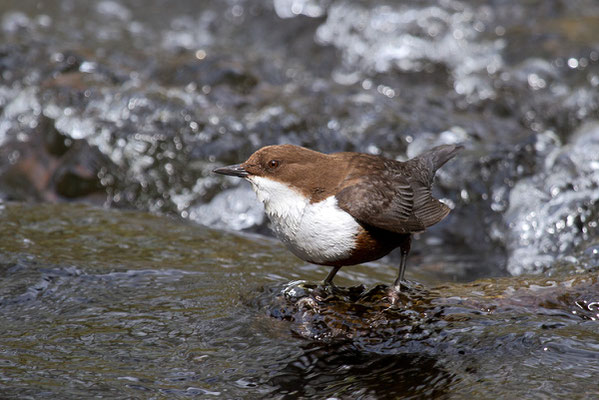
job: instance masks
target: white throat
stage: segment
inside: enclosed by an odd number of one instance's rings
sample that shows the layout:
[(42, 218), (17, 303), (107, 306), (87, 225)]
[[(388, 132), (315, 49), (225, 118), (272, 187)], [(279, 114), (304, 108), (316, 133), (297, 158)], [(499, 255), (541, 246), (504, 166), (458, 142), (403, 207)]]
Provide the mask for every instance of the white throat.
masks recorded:
[(331, 196), (317, 203), (311, 204), (308, 198), (284, 183), (262, 177), (253, 176), (248, 178), (258, 198), (264, 205), (265, 211), (271, 222), (273, 231), (295, 255), (306, 261), (318, 264), (325, 264), (348, 257), (355, 246), (355, 241), (360, 227), (353, 217), (338, 207), (336, 198)]

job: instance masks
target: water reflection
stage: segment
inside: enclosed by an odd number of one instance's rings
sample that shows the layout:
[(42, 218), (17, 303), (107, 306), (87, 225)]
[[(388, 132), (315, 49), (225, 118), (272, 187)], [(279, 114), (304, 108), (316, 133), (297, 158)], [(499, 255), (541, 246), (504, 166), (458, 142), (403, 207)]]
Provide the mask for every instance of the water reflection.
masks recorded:
[(405, 354), (385, 355), (362, 352), (350, 345), (342, 344), (326, 345), (311, 344), (303, 346), (303, 354), (296, 359), (292, 360), (272, 378), (268, 382), (276, 388), (272, 395), (283, 395), (279, 398), (318, 397), (333, 397), (342, 393), (346, 393), (365, 398), (436, 398), (445, 395), (449, 386), (456, 377), (442, 368), (434, 357), (420, 354)]

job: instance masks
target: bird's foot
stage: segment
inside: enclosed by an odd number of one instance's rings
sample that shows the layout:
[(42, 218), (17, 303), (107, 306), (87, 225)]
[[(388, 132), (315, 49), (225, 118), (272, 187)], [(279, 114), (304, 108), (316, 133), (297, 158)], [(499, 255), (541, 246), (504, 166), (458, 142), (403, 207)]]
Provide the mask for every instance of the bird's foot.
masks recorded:
[(325, 279), (322, 283), (322, 286), (325, 287), (336, 287), (336, 285), (331, 281)]
[(315, 289), (314, 294), (320, 297), (321, 298), (325, 298), (331, 296), (332, 296), (339, 292), (340, 289), (331, 281), (330, 281), (324, 280), (321, 285), (318, 285)]
[(392, 306), (399, 304), (403, 298), (405, 302), (407, 296), (410, 289), (406, 281), (396, 281), (392, 286), (388, 287), (387, 292), (387, 297)]
[(400, 303), (401, 291), (399, 287), (394, 285), (394, 286), (389, 287), (388, 291), (387, 292), (387, 298), (392, 307)]

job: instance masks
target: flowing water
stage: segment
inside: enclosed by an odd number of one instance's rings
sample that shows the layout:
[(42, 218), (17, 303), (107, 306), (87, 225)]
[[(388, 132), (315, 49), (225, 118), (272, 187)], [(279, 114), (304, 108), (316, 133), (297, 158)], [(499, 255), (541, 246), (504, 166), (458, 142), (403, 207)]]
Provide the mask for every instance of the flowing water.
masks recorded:
[[(67, 398), (89, 397), (166, 398), (204, 397), (243, 398), (354, 397), (370, 398), (474, 396), (485, 398), (527, 396), (544, 397), (563, 396), (589, 398), (599, 395), (596, 378), (599, 371), (598, 296), (597, 270), (573, 275), (567, 268), (552, 279), (540, 277), (491, 279), (469, 284), (413, 285), (403, 293), (398, 307), (390, 307), (387, 287), (375, 283), (389, 281), (393, 275), (382, 264), (348, 268), (338, 277), (338, 284), (348, 288), (328, 289), (308, 283), (324, 278), (326, 268), (302, 264), (274, 241), (203, 228), (181, 221), (139, 212), (106, 210), (82, 205), (45, 205), (5, 204), (0, 211), (0, 260), (1, 358), (0, 387), (4, 397)], [(370, 288), (350, 286), (361, 281)]]
[[(108, 0), (89, 2), (69, 0), (3, 0), (0, 5), (0, 334), (0, 398), (77, 398), (94, 396), (136, 398), (467, 398), (599, 398), (598, 277), (599, 249), (599, 5), (594, 1), (370, 1), (304, 0), (224, 1)], [(387, 286), (395, 277), (397, 253), (372, 263), (340, 270), (335, 291), (316, 285), (329, 271), (294, 259), (271, 235), (262, 208), (246, 183), (212, 174), (212, 168), (245, 160), (257, 148), (272, 143), (293, 143), (324, 151), (361, 151), (402, 160), (436, 144), (462, 142), (467, 149), (438, 172), (435, 192), (454, 209), (447, 219), (415, 239), (408, 267), (409, 286), (393, 306)]]

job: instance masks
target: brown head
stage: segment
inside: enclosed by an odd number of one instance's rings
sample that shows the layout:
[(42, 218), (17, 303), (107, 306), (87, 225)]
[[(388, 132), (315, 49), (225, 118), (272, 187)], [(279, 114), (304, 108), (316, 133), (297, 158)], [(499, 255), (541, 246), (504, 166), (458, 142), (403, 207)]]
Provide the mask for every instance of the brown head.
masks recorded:
[(339, 167), (331, 156), (302, 147), (288, 144), (263, 147), (251, 155), (245, 163), (215, 169), (213, 172), (226, 175), (242, 177), (249, 179), (256, 177), (267, 178), (293, 187), (311, 198), (325, 187), (338, 182), (341, 173)]

